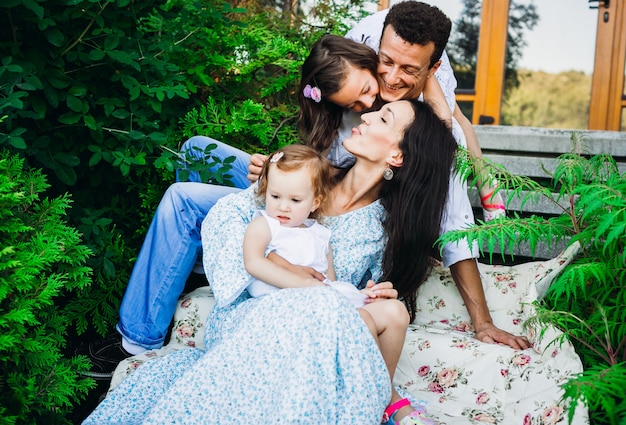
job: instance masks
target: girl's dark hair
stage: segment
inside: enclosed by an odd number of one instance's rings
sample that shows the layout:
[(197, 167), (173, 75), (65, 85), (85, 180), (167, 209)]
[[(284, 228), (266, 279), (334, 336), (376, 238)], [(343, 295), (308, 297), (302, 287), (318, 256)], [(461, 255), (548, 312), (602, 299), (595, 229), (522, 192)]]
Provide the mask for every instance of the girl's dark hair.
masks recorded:
[(408, 100), (412, 105), (415, 117), (413, 121), (406, 129), (399, 146), (403, 154), (403, 165), (395, 169), (393, 178), (389, 181), (384, 181), (380, 193), (380, 198), (386, 212), (383, 223), (388, 239), (383, 258), (383, 280), (391, 281), (406, 305), (412, 320), (415, 316), (415, 305), (417, 288), (424, 282), (430, 271), (432, 264), (432, 257), (439, 256), (435, 243), (439, 236), (450, 184), (450, 180), (457, 146), (449, 128), (438, 117), (429, 105), (415, 100)]
[[(334, 178), (335, 170), (328, 159), (321, 154), (310, 147), (304, 145), (294, 144), (288, 145), (278, 150), (270, 156), (263, 166), (259, 178), (259, 183), (255, 194), (257, 202), (262, 203), (265, 201), (265, 197), (268, 185), (268, 175), (270, 167), (274, 165), (282, 171), (287, 172), (307, 167), (310, 173), (314, 197), (321, 199), (320, 207), (310, 214), (310, 218), (317, 218), (326, 211), (330, 196), (330, 192), (334, 184)], [(272, 158), (276, 155), (282, 153), (278, 159), (272, 162)]]
[[(331, 145), (336, 136), (342, 118), (343, 108), (327, 100), (328, 96), (335, 94), (344, 86), (348, 75), (348, 64), (358, 69), (366, 69), (376, 76), (378, 59), (376, 53), (368, 46), (337, 35), (326, 35), (314, 43), (309, 55), (302, 65), (302, 76), (298, 96), (300, 111), (298, 124), (305, 143), (320, 152), (325, 152)], [(317, 104), (313, 99), (304, 97), (303, 91), (306, 86), (317, 87), (321, 90), (321, 101)]]

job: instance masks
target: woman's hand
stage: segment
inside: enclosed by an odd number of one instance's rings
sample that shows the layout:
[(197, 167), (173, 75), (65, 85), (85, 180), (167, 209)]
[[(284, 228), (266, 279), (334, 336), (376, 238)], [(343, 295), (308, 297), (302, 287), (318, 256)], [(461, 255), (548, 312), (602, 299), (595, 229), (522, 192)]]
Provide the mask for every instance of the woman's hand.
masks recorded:
[(523, 336), (516, 336), (498, 328), (492, 323), (486, 322), (481, 325), (476, 327), (476, 331), (475, 338), (485, 343), (500, 344), (506, 345), (516, 350), (523, 350), (531, 347), (531, 345), (527, 338)]
[(248, 180), (250, 180), (252, 184), (257, 181), (261, 172), (263, 165), (267, 159), (266, 155), (256, 153), (251, 155), (250, 160), (248, 167), (249, 172), (247, 176)]
[(388, 281), (377, 283), (370, 279), (367, 283), (365, 288), (361, 292), (365, 293), (368, 297), (365, 302), (366, 304), (374, 302), (378, 300), (391, 299), (397, 299), (399, 293), (393, 287), (392, 283)]

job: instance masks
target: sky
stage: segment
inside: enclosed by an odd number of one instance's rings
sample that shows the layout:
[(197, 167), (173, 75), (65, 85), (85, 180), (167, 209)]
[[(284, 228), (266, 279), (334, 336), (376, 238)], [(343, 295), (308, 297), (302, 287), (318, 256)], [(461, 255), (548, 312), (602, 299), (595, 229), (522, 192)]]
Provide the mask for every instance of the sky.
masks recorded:
[[(593, 70), (598, 9), (589, 9), (589, 0), (516, 0), (523, 4), (534, 3), (537, 7), (539, 21), (534, 30), (526, 35), (527, 46), (519, 63), (519, 67), (524, 69), (554, 73), (571, 70), (581, 71), (591, 75)], [(438, 7), (452, 19), (454, 32), (454, 23), (458, 18), (462, 10), (462, 0), (421, 0)], [(397, 1), (391, 0), (389, 4), (393, 5)]]

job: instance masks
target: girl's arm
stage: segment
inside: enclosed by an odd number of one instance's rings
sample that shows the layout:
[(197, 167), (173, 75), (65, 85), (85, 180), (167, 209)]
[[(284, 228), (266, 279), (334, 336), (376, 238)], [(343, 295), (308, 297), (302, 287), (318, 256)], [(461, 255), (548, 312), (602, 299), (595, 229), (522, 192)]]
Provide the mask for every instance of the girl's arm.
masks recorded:
[(450, 129), (452, 125), (452, 112), (447, 102), (437, 78), (432, 77), (427, 79), (423, 92), (424, 101), (430, 105), (438, 116)]
[(271, 251), (267, 256), (267, 258), (277, 265), (286, 269), (302, 277), (312, 277), (320, 281), (324, 281), (325, 277), (324, 275), (316, 270), (312, 267), (295, 265), (292, 264), (279, 255), (275, 251)]
[(247, 272), (254, 277), (270, 285), (280, 288), (289, 288), (313, 286), (323, 286), (323, 283), (311, 277), (304, 277), (274, 263), (265, 256), (265, 251), (271, 239), (271, 232), (266, 220), (262, 217), (256, 217), (248, 226), (244, 235), (243, 248), (243, 255), (244, 265)]

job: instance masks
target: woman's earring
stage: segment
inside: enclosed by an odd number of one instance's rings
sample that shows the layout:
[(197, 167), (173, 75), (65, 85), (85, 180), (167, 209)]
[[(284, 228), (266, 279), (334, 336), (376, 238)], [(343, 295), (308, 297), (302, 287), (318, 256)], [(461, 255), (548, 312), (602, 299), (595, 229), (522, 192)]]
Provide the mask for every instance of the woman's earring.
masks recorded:
[(384, 170), (383, 174), (383, 178), (388, 181), (392, 180), (394, 173), (392, 169), (388, 167)]

